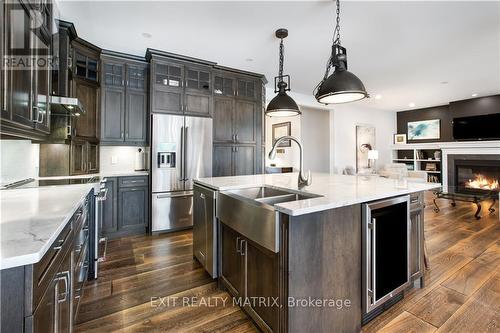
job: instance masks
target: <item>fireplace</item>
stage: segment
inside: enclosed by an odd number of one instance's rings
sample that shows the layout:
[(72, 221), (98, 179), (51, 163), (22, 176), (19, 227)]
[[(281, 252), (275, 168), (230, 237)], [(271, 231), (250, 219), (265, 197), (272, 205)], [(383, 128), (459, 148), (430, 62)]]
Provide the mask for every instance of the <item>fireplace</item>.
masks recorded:
[(460, 193), (481, 194), (487, 192), (494, 191), (499, 192), (500, 188), (499, 184), (500, 180), (500, 155), (448, 155), (448, 180), (449, 190)]

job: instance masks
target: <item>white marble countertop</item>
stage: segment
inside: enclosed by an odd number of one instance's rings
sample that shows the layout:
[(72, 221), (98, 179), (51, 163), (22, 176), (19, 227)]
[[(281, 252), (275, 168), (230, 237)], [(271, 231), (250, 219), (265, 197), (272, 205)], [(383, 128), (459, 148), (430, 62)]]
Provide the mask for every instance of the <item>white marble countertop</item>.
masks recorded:
[(276, 204), (276, 209), (288, 215), (295, 216), (381, 199), (401, 195), (439, 188), (441, 184), (431, 183), (422, 183), (368, 176), (353, 176), (317, 173), (312, 173), (312, 184), (301, 189), (298, 188), (298, 173), (287, 173), (285, 174), (268, 174), (244, 176), (203, 178), (195, 180), (195, 182), (219, 191), (261, 186), (267, 186), (320, 195), (321, 197)]
[(0, 191), (1, 218), (0, 223), (0, 269), (4, 269), (36, 263), (40, 260), (74, 214), (92, 188), (99, 184), (83, 184), (81, 185), (66, 185), (6, 190)]
[(148, 176), (150, 171), (147, 170), (143, 171), (124, 171), (102, 172), (93, 174), (89, 174), (70, 176), (59, 176), (43, 177), (39, 177), (35, 179), (38, 179), (78, 179), (82, 178), (101, 177), (115, 177), (138, 176)]

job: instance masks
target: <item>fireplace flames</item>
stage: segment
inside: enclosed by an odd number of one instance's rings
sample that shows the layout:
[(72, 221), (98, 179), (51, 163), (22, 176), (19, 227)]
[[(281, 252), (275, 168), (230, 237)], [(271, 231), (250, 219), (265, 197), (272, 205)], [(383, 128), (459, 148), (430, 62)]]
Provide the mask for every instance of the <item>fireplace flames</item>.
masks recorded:
[(474, 189), (489, 190), (500, 190), (499, 180), (486, 177), (480, 174), (475, 174), (475, 178), (473, 179), (469, 179), (469, 180), (465, 182), (465, 187), (468, 188)]

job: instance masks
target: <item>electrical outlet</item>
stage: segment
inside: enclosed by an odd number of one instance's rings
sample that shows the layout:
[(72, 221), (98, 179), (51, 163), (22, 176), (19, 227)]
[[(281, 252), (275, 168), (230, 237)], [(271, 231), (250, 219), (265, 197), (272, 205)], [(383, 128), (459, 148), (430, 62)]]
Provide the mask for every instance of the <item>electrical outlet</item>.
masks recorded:
[(117, 164), (118, 162), (118, 157), (114, 155), (111, 157), (111, 164)]

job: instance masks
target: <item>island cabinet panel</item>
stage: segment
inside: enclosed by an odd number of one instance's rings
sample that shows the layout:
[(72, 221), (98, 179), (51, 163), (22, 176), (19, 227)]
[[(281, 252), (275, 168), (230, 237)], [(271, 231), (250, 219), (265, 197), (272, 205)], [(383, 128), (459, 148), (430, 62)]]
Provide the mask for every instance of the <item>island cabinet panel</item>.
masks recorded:
[(258, 299), (264, 301), (261, 303), (257, 301), (251, 302), (248, 311), (250, 315), (264, 331), (278, 332), (279, 324), (279, 306), (280, 302), (279, 293), (279, 256), (251, 241), (245, 239), (243, 246), (245, 273), (245, 294), (247, 299), (254, 300)]
[(279, 278), (279, 256), (255, 243), (232, 229), (221, 223), (220, 234), (221, 261), (220, 278), (222, 283), (237, 300), (242, 307), (256, 323), (263, 332), (279, 332), (279, 307), (280, 301)]
[(287, 297), (297, 300), (305, 298), (341, 300), (350, 302), (350, 306), (344, 305), (342, 309), (326, 306), (321, 308), (313, 307), (287, 307), (287, 311), (284, 332), (328, 332), (345, 333), (360, 332), (362, 312), (361, 301), (361, 274), (362, 270), (361, 239), (361, 208), (359, 204), (300, 216), (290, 217), (286, 227), (288, 231), (285, 252), (285, 261), (288, 268), (285, 272), (287, 287)]
[(424, 259), (424, 214), (423, 191), (418, 193), (414, 193), (410, 195), (410, 276), (413, 281), (420, 278), (421, 287), (423, 287)]
[(123, 177), (107, 177), (106, 185), (107, 191), (107, 199), (103, 203), (103, 234), (110, 239), (129, 235), (146, 233), (148, 227), (149, 215), (149, 194), (148, 196), (149, 187), (148, 176), (127, 176)]
[(244, 284), (243, 263), (241, 259), (241, 251), (240, 247), (242, 238), (239, 234), (230, 228), (222, 224), (221, 225), (221, 255), (222, 259), (221, 264), (221, 272), (220, 277), (233, 296), (238, 297), (244, 296)]

